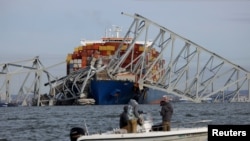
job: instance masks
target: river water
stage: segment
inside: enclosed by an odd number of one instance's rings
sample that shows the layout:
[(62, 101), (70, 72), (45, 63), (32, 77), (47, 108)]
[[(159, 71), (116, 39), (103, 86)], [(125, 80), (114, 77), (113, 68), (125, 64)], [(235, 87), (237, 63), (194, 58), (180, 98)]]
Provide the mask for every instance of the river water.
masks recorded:
[[(0, 140), (15, 141), (69, 141), (69, 132), (72, 127), (84, 127), (85, 123), (89, 133), (101, 132), (115, 128), (118, 128), (119, 124), (119, 115), (123, 109), (123, 105), (102, 106), (100, 105), (88, 105), (84, 106), (62, 106), (40, 107), (0, 107)], [(204, 120), (211, 120), (209, 123), (198, 123), (203, 125), (214, 124), (250, 124), (250, 103), (200, 103), (172, 103), (174, 110), (172, 121), (172, 127), (183, 125), (188, 125), (188, 123), (192, 123)], [(145, 112), (150, 113), (154, 123), (158, 123), (162, 120), (159, 114), (160, 109), (160, 105), (140, 105), (139, 108)], [(193, 124), (193, 126), (200, 126), (199, 124)]]

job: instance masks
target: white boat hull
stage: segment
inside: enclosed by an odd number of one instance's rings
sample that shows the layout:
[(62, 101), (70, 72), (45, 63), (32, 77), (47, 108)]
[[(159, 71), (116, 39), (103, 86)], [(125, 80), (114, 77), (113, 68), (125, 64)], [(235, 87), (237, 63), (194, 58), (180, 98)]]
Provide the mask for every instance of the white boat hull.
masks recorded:
[(172, 140), (177, 141), (207, 141), (207, 133), (208, 131), (206, 127), (202, 128), (192, 128), (178, 129), (174, 129), (171, 131), (166, 132), (162, 131), (156, 131), (140, 133), (121, 133), (123, 134), (117, 133), (110, 133), (96, 134), (79, 137), (77, 141), (94, 141), (92, 140), (99, 141), (124, 141), (168, 141)]

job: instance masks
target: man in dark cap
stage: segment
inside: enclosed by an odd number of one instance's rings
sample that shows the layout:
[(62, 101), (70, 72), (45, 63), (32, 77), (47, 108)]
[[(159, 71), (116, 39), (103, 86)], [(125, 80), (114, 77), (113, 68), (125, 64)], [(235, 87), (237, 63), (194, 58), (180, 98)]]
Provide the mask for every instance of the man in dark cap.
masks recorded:
[(124, 129), (128, 130), (127, 126), (128, 128), (128, 106), (127, 105), (123, 107), (123, 111), (120, 115), (120, 128), (123, 129)]
[(75, 127), (71, 129), (70, 134), (70, 141), (77, 141), (78, 138), (84, 135), (85, 135), (85, 130), (83, 128), (79, 127)]
[(169, 103), (169, 99), (166, 95), (163, 100), (160, 103), (161, 109), (160, 114), (162, 117), (162, 123), (163, 131), (170, 131), (170, 123), (172, 116), (173, 112), (173, 108), (170, 102)]

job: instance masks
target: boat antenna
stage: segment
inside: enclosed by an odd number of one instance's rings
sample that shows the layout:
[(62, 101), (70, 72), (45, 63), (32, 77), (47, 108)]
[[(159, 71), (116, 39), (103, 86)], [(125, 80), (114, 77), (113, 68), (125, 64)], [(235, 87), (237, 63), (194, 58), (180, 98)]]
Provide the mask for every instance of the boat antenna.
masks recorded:
[(87, 127), (85, 119), (84, 120), (84, 127), (86, 131), (86, 134), (89, 135), (88, 127)]

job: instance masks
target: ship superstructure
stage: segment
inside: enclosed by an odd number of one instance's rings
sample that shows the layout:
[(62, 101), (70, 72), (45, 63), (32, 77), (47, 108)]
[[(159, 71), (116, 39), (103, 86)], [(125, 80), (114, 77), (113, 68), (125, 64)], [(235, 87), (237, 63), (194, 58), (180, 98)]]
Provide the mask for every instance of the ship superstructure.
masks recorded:
[[(73, 53), (69, 53), (67, 57), (67, 74), (69, 74), (73, 72), (74, 71), (84, 68), (88, 66), (94, 66), (98, 68), (102, 65), (108, 65), (113, 56), (118, 49), (120, 45), (122, 45), (120, 53), (120, 57), (121, 56), (127, 51), (128, 47), (128, 45), (132, 43), (132, 38), (124, 38), (119, 36), (119, 32), (122, 31), (117, 29), (118, 27), (115, 28), (116, 37), (111, 34), (110, 38), (107, 33), (106, 36), (102, 38), (100, 39), (102, 40), (81, 40), (79, 47), (75, 47)], [(132, 53), (131, 53), (129, 58), (123, 62), (122, 66), (124, 67), (131, 63), (131, 57), (136, 58), (142, 54), (144, 50), (148, 48), (148, 46), (150, 46), (152, 42), (147, 42), (145, 45), (143, 41), (136, 41), (138, 42), (134, 43), (134, 48)], [(148, 54), (148, 61), (152, 60), (157, 57), (159, 53), (154, 49), (152, 49)], [(134, 63), (135, 65), (137, 61), (135, 61)]]

